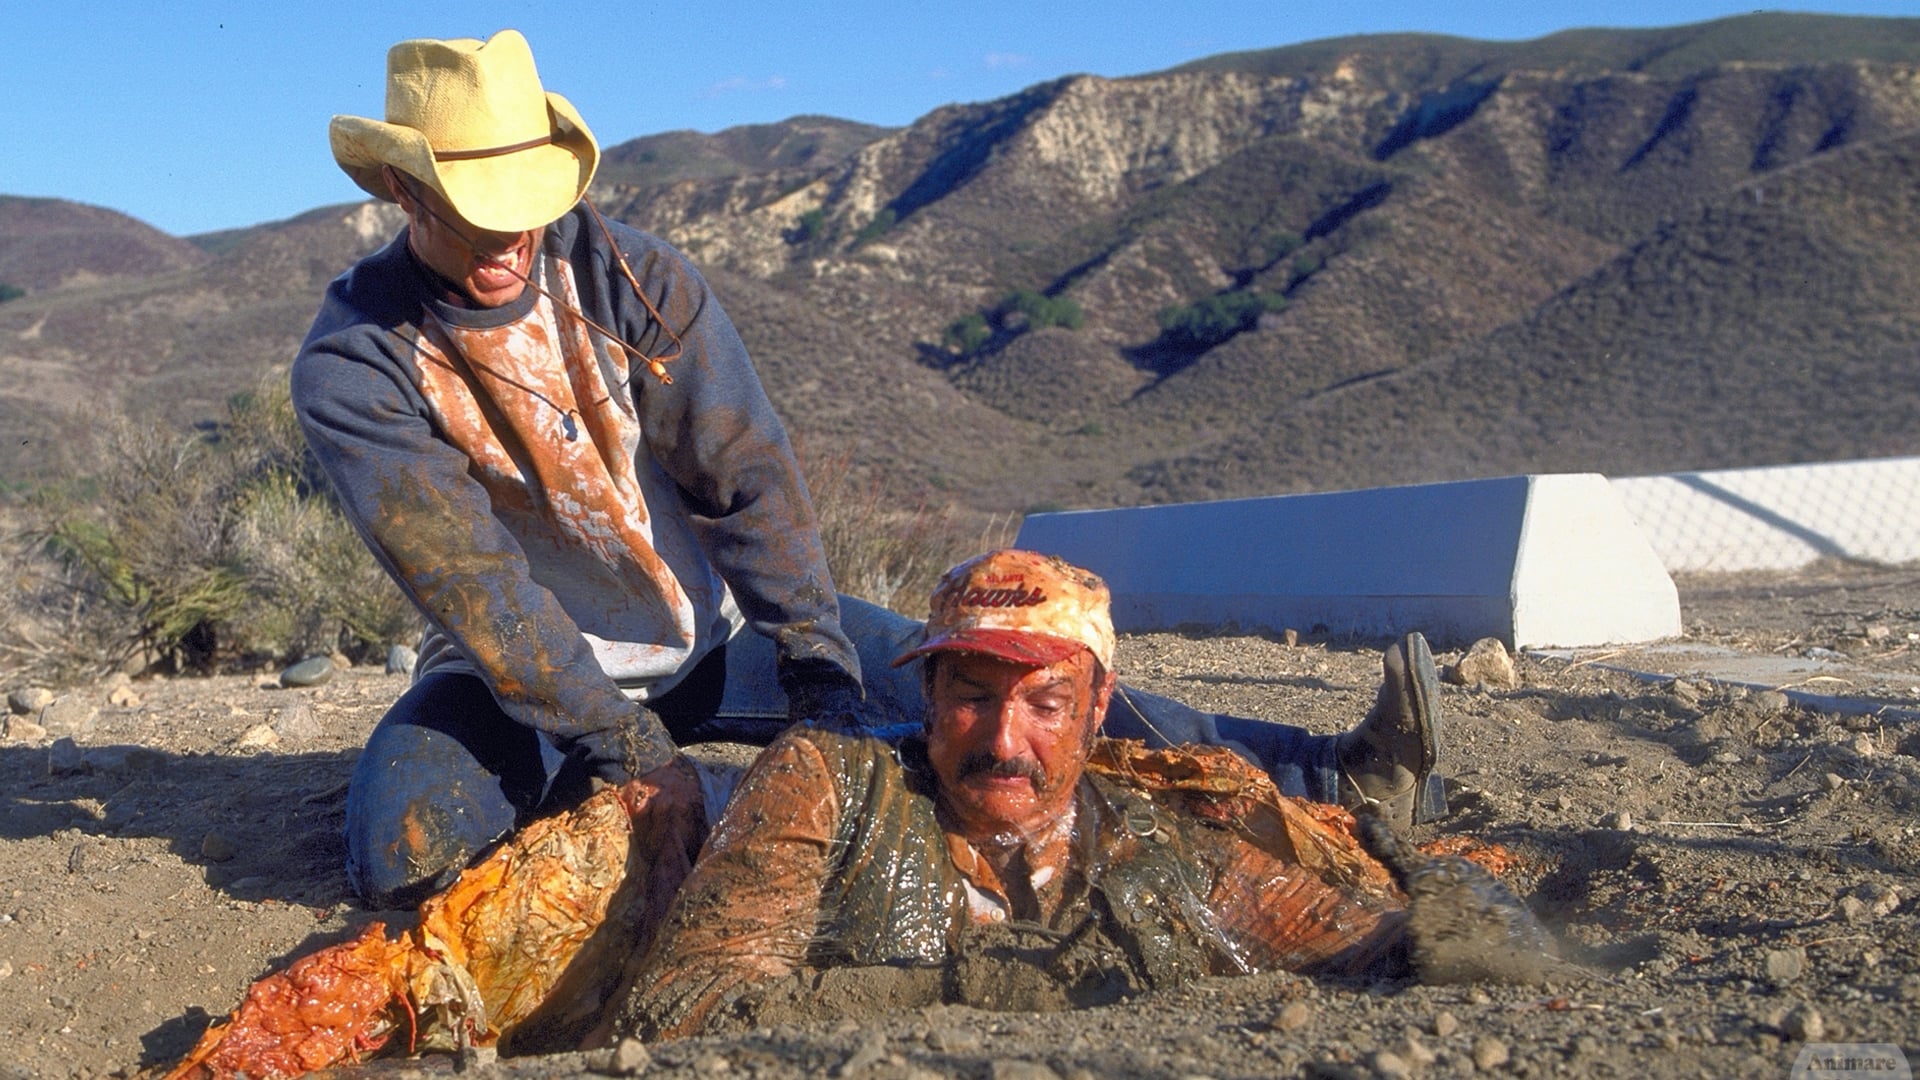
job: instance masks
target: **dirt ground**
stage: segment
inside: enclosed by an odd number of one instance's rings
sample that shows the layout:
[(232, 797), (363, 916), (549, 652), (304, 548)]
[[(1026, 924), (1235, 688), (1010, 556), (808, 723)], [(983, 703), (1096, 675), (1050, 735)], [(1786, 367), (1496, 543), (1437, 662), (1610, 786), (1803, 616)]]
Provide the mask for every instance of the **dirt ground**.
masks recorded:
[[(1776, 693), (1690, 677), (1651, 682), (1614, 671), (1595, 657), (1522, 656), (1518, 688), (1448, 685), (1442, 694), (1453, 814), (1420, 838), (1463, 832), (1508, 846), (1521, 860), (1509, 883), (1560, 936), (1566, 957), (1545, 985), (1430, 986), (1323, 982), (1281, 974), (1206, 980), (1109, 1006), (1062, 1013), (1000, 1013), (940, 1005), (653, 1046), (647, 1076), (1062, 1078), (1115, 1077), (1787, 1076), (1806, 1043), (1888, 1043), (1920, 1051), (1919, 728), (1889, 715), (1808, 711)], [(376, 917), (347, 896), (339, 835), (346, 780), (360, 742), (405, 679), (359, 668), (312, 689), (278, 689), (274, 672), (208, 679), (137, 680), (70, 691), (49, 711), (11, 720), (0, 761), (0, 1076), (121, 1077), (177, 1056), (261, 974)], [(1859, 670), (1912, 676), (1913, 687), (1872, 691), (1900, 710), (1920, 699), (1920, 569), (1825, 566), (1791, 574), (1701, 578), (1680, 583), (1688, 639), (1768, 655), (1835, 655)], [(1361, 715), (1377, 681), (1379, 643), (1159, 634), (1124, 639), (1119, 668), (1131, 682), (1205, 707), (1339, 731)], [(483, 1062), (467, 1076), (592, 1076), (590, 1056)], [(451, 1073), (440, 1059), (363, 1068), (385, 1077)]]

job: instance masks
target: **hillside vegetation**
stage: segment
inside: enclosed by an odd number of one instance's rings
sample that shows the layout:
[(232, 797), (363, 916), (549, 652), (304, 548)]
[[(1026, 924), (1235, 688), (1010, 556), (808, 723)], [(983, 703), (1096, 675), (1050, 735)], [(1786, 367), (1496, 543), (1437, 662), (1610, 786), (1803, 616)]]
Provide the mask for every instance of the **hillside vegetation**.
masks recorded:
[[(1762, 14), (1673, 29), (1572, 31), (1525, 43), (1382, 34), (1210, 57), (1167, 72), (1120, 79), (1068, 76), (992, 102), (942, 108), (897, 131), (812, 116), (708, 136), (678, 131), (612, 147), (592, 197), (604, 210), (680, 244), (710, 276), (802, 443), (845, 457), (868, 482), (985, 511), (1183, 500), (1549, 470), (1632, 473), (1920, 452), (1914, 358), (1920, 327), (1914, 173), (1920, 141), (1920, 20)], [(27, 286), (0, 311), (0, 479), (18, 487), (63, 468), (73, 400), (117, 399), (186, 425), (221, 416), (226, 398), (294, 351), (325, 280), (392, 234), (396, 215), (372, 204), (321, 210), (286, 223), (167, 246), (176, 261), (105, 278), (83, 260), (152, 232), (132, 221), (48, 252), (21, 244), (91, 207), (0, 201), (0, 279)]]

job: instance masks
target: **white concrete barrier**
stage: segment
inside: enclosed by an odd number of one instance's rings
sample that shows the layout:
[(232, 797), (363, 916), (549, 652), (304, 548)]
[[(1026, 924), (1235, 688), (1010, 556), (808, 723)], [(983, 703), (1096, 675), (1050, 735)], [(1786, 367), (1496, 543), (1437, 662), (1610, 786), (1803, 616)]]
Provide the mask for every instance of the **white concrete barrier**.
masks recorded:
[(1826, 556), (1899, 564), (1920, 559), (1920, 457), (1724, 470), (1614, 479), (1611, 483), (1669, 572), (1792, 569)]
[(1442, 648), (1493, 635), (1515, 647), (1652, 641), (1680, 633), (1678, 599), (1671, 580), (1605, 479), (1595, 474), (1520, 477), (1175, 505), (1030, 515), (1019, 532), (1018, 546), (1056, 554), (1103, 575), (1113, 590), (1115, 625), (1133, 631), (1200, 625), (1274, 631), (1293, 628), (1385, 637), (1419, 629)]

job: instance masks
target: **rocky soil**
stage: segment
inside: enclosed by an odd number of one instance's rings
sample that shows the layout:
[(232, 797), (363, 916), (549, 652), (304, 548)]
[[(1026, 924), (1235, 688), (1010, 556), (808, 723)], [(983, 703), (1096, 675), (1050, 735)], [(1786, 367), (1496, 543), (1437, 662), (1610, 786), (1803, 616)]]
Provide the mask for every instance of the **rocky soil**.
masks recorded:
[[(1424, 834), (1468, 833), (1507, 846), (1519, 859), (1508, 880), (1562, 939), (1565, 957), (1543, 986), (1325, 983), (1281, 974), (1209, 980), (1102, 1008), (1066, 1013), (994, 1013), (950, 1006), (813, 1022), (651, 1047), (645, 1076), (1119, 1078), (1785, 1075), (1809, 1042), (1888, 1043), (1920, 1051), (1920, 837), (1920, 732), (1894, 714), (1808, 712), (1781, 693), (1691, 676), (1653, 682), (1612, 671), (1598, 652), (1573, 659), (1521, 656), (1518, 686), (1448, 685), (1443, 692), (1454, 815)], [(353, 668), (314, 688), (280, 689), (276, 674), (113, 683), (73, 690), (9, 721), (0, 770), (0, 1076), (123, 1077), (178, 1055), (262, 973), (375, 918), (346, 894), (339, 832), (346, 779), (363, 736), (404, 685), (404, 677)], [(1827, 566), (1792, 575), (1705, 578), (1681, 583), (1690, 638), (1762, 653), (1828, 650), (1864, 670), (1920, 675), (1920, 570)], [(1136, 684), (1205, 706), (1339, 730), (1363, 712), (1377, 678), (1377, 642), (1156, 634), (1125, 639), (1120, 667)], [(469, 1076), (588, 1076), (615, 1066), (590, 1054), (481, 1063)], [(367, 1066), (378, 1075), (442, 1075), (454, 1067), (446, 1060)]]

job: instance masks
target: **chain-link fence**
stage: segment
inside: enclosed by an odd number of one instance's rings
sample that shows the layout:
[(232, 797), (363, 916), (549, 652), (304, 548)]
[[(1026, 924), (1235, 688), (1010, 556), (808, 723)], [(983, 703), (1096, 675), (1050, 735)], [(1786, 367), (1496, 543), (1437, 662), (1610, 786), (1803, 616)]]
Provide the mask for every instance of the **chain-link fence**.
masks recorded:
[(1920, 559), (1920, 458), (1887, 459), (1742, 469), (1612, 479), (1612, 485), (1669, 572), (1790, 569), (1827, 556), (1894, 564)]

